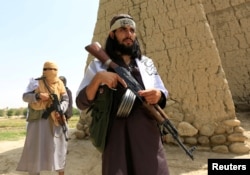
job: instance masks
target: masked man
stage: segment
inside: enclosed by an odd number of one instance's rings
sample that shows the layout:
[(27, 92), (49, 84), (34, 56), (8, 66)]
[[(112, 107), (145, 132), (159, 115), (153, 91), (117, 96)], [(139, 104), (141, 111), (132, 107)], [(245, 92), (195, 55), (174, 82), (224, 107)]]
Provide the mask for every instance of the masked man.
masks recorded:
[(57, 171), (59, 175), (64, 175), (64, 170), (66, 158), (67, 146), (67, 138), (66, 140), (67, 131), (65, 132), (64, 133), (62, 125), (67, 129), (67, 125), (65, 125), (65, 117), (60, 115), (60, 111), (55, 108), (54, 101), (56, 97), (59, 103), (58, 105), (63, 113), (65, 112), (68, 106), (68, 102), (69, 100), (63, 82), (59, 79), (57, 75), (58, 71), (58, 66), (54, 63), (49, 61), (44, 63), (42, 77), (35, 79), (31, 78), (30, 82), (23, 95), (23, 100), (28, 103), (28, 111), (27, 122), (28, 120), (27, 132), (24, 146), (21, 158), (17, 167), (17, 171), (25, 171), (32, 175), (39, 175), (41, 171)]

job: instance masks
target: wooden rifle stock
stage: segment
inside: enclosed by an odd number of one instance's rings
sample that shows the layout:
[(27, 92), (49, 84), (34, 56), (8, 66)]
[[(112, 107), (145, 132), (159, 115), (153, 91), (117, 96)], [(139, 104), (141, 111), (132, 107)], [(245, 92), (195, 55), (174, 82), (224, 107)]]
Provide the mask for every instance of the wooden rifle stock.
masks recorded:
[(102, 63), (115, 70), (116, 73), (120, 76), (122, 77), (127, 84), (129, 89), (137, 96), (142, 103), (143, 107), (147, 110), (148, 110), (158, 123), (163, 125), (169, 132), (172, 136), (183, 149), (186, 153), (192, 160), (194, 159), (192, 153), (197, 148), (193, 147), (188, 150), (179, 139), (177, 130), (176, 129), (171, 123), (167, 115), (161, 108), (158, 104), (152, 105), (149, 104), (144, 101), (138, 94), (138, 90), (143, 90), (140, 85), (130, 74), (130, 73), (112, 61), (106, 53), (101, 47), (101, 45), (97, 42), (95, 42), (85, 47), (86, 50), (92, 55), (102, 62)]
[[(102, 63), (107, 64), (110, 59), (110, 58), (102, 48), (100, 44), (97, 42), (95, 42), (85, 47), (86, 50), (92, 55), (102, 62)], [(119, 67), (116, 63), (112, 62), (111, 61), (109, 65), (106, 65), (113, 69), (117, 68), (118, 67)]]

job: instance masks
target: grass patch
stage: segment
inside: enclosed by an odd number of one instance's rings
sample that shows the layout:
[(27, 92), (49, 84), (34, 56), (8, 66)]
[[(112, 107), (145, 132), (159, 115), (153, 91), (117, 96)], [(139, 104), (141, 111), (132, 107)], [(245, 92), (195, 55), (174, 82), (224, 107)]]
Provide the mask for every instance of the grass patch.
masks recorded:
[(12, 130), (8, 131), (1, 131), (0, 134), (0, 141), (13, 141), (21, 139), (25, 137), (26, 133), (26, 131), (24, 130)]
[(17, 118), (0, 118), (0, 141), (8, 140), (9, 141), (17, 140), (25, 137), (26, 133), (26, 121), (25, 119)]
[[(26, 133), (26, 119), (24, 118), (4, 118), (0, 117), (0, 141), (11, 141), (21, 139), (25, 137)], [(76, 128), (76, 125), (79, 120), (79, 116), (72, 116), (68, 122), (69, 129), (70, 128)]]

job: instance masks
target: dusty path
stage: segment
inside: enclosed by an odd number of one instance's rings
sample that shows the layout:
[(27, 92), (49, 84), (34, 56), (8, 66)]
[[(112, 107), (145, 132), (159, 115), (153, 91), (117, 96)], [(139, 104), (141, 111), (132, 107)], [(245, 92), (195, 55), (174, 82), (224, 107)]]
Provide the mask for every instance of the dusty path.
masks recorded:
[[(195, 160), (193, 161), (187, 156), (185, 154), (183, 150), (177, 146), (165, 145), (169, 168), (170, 168), (171, 175), (207, 175), (207, 162), (209, 158), (246, 158), (250, 159), (250, 154), (239, 155), (233, 154), (221, 154), (210, 152), (206, 152), (197, 150), (194, 154)], [(69, 142), (69, 153), (67, 157), (67, 162), (65, 174), (68, 175), (100, 175), (101, 167), (101, 156), (99, 152), (98, 153), (88, 140), (78, 140), (73, 137)], [(19, 160), (21, 153), (24, 141), (24, 139), (16, 141), (8, 141), (0, 142), (0, 175), (27, 175), (24, 173), (16, 172), (15, 169)], [(250, 117), (250, 113), (243, 113), (238, 115), (238, 119), (242, 122), (241, 126), (245, 129), (245, 135), (250, 138)], [(56, 175), (56, 173), (44, 172), (43, 175)], [(247, 142), (250, 146), (250, 139), (248, 139)]]

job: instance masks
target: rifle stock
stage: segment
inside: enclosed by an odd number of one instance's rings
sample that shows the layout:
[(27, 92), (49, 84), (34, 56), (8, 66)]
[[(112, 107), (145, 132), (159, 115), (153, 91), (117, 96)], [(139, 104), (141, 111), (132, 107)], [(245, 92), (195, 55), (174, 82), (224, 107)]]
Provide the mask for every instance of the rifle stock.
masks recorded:
[[(107, 63), (110, 59), (110, 58), (102, 48), (100, 44), (97, 42), (96, 42), (92, 43), (92, 44), (85, 47), (85, 49), (95, 57), (101, 61), (102, 63), (107, 64)], [(120, 66), (118, 66), (118, 65), (113, 62), (110, 62), (110, 64), (108, 66), (114, 69)]]
[(161, 108), (158, 104), (152, 105), (149, 104), (144, 101), (138, 94), (138, 90), (142, 90), (141, 86), (140, 85), (126, 69), (124, 69), (112, 61), (106, 53), (101, 47), (101, 45), (97, 42), (95, 42), (91, 44), (85, 47), (85, 48), (88, 52), (99, 60), (104, 64), (115, 70), (116, 73), (123, 78), (126, 83), (127, 83), (128, 87), (139, 99), (142, 103), (143, 107), (153, 116), (158, 123), (163, 125), (177, 142), (179, 146), (181, 146), (186, 153), (192, 160), (194, 159), (192, 153), (197, 148), (193, 147), (188, 150), (179, 139), (177, 130), (176, 129), (171, 123), (167, 115)]

